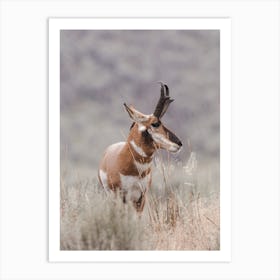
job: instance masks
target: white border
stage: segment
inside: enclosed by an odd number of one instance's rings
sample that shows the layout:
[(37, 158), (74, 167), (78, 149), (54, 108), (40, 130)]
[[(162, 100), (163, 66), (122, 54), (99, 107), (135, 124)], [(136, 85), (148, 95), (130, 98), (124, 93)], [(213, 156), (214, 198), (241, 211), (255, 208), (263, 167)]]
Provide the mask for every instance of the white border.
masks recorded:
[[(203, 261), (212, 262), (229, 262), (231, 258), (231, 139), (231, 43), (230, 39), (231, 27), (231, 20), (227, 18), (199, 19), (173, 18), (166, 19), (160, 18), (141, 18), (75, 19), (63, 19), (53, 18), (49, 20), (49, 261), (80, 262), (110, 262), (114, 261), (137, 262), (155, 262), (199, 262)], [(85, 30), (106, 29), (110, 30), (115, 29), (136, 29), (160, 29), (165, 30), (169, 29), (194, 30), (220, 30), (220, 62), (220, 98), (221, 110), (220, 114), (221, 122), (221, 164), (220, 193), (221, 209), (220, 234), (221, 250), (217, 251), (60, 251), (59, 231), (60, 225), (59, 209), (60, 167), (59, 155), (60, 143), (60, 79), (59, 70), (60, 52), (60, 29), (68, 30), (83, 29)]]
[[(280, 279), (279, 209), (279, 126), (279, 66), (280, 0), (228, 0), (142, 1), (88, 1), (65, 0), (59, 1), (1, 0), (0, 5), (0, 55), (1, 125), (0, 228), (0, 279), (68, 279), (117, 279), (121, 280), (136, 279), (213, 279), (240, 279), (271, 280)], [(47, 259), (48, 253), (48, 207), (47, 203), (48, 179), (48, 54), (48, 17), (77, 17), (81, 18), (112, 17), (128, 17), (231, 17), (232, 23), (232, 261), (228, 263), (118, 263), (49, 263)]]

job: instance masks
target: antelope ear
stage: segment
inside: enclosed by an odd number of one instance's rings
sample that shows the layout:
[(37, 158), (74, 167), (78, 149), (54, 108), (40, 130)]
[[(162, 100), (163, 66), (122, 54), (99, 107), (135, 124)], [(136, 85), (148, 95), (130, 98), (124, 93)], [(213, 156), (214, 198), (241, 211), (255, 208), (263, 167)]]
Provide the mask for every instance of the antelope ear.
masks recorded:
[(145, 122), (149, 120), (149, 116), (142, 113), (138, 111), (132, 106), (127, 106), (125, 102), (124, 105), (124, 106), (129, 115), (132, 120), (138, 123), (140, 123)]

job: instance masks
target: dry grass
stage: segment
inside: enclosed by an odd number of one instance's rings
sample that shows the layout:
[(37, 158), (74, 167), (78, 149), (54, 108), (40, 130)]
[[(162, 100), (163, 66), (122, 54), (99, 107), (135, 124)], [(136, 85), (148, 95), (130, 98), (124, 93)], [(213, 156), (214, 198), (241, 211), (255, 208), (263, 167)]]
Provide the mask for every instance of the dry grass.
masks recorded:
[(85, 181), (72, 185), (67, 185), (61, 180), (61, 250), (68, 250), (219, 250), (220, 246), (219, 209), (219, 192), (209, 193), (200, 191), (206, 189), (199, 186), (198, 180), (199, 174), (196, 167), (196, 159), (191, 157), (186, 166), (166, 164), (162, 159), (158, 162), (154, 171), (154, 182), (147, 195), (147, 201), (143, 212), (140, 216), (130, 204), (125, 204), (114, 194), (105, 194), (102, 188), (95, 181)]
[(190, 195), (189, 202), (184, 206), (183, 201), (174, 192), (165, 202), (154, 203), (155, 207), (150, 212), (154, 214), (151, 219), (152, 230), (155, 238), (154, 250), (219, 250), (219, 215), (218, 198), (212, 198), (210, 205), (203, 198), (203, 200), (193, 194)]

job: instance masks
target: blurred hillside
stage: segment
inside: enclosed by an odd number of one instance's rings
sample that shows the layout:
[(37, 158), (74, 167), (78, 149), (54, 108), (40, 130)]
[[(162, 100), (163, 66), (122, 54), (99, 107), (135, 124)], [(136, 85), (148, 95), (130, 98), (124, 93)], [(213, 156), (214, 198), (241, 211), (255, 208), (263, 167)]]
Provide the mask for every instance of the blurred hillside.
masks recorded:
[(123, 107), (123, 103), (133, 104), (136, 108), (144, 113), (152, 113), (159, 97), (160, 87), (157, 81), (162, 81), (168, 84), (171, 97), (175, 99), (163, 119), (164, 124), (174, 132), (182, 140), (184, 148), (175, 159), (186, 161), (191, 150), (196, 152), (199, 162), (204, 162), (215, 167), (219, 167), (220, 111), (219, 65), (220, 65), (219, 31), (204, 30), (200, 31), (82, 31), (66, 30), (61, 32), (61, 161), (62, 171), (69, 167), (75, 170), (82, 176), (95, 177), (99, 160), (105, 148), (112, 143), (124, 140), (128, 133), (131, 122)]

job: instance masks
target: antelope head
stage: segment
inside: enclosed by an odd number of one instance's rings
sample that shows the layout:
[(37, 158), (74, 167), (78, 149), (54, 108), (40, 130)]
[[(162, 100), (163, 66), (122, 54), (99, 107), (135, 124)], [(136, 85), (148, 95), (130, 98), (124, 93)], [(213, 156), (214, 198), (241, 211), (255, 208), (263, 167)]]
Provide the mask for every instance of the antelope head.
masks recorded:
[(171, 102), (175, 101), (169, 97), (169, 89), (167, 85), (160, 82), (161, 88), (161, 92), (160, 97), (156, 106), (153, 114), (149, 115), (144, 114), (138, 111), (132, 106), (128, 106), (124, 103), (125, 108), (133, 122), (132, 128), (136, 124), (137, 128), (144, 140), (145, 145), (151, 145), (155, 149), (161, 148), (167, 150), (171, 152), (176, 152), (180, 150), (182, 144), (176, 135), (163, 125), (161, 120), (163, 116), (166, 112)]

